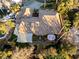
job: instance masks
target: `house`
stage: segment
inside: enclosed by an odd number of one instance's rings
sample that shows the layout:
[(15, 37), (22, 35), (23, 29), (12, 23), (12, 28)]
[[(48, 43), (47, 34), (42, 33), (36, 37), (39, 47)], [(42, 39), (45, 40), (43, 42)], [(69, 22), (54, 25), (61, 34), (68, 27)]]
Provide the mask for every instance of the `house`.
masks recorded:
[[(18, 24), (17, 28), (21, 26), (20, 25), (23, 21), (25, 25), (26, 26), (24, 26), (26, 30), (25, 30), (24, 34), (25, 33), (23, 36), (25, 36), (27, 39), (26, 35), (27, 33), (31, 33), (30, 36), (31, 38), (32, 36), (32, 34), (39, 35), (37, 36), (41, 35), (54, 34), (60, 33), (59, 32), (61, 29), (61, 23), (59, 15), (60, 14), (55, 11), (56, 10), (50, 9), (52, 10), (46, 9), (47, 10), (39, 9), (38, 12), (38, 16), (33, 16), (33, 15), (35, 11), (34, 10), (34, 5), (32, 9), (29, 5), (29, 7), (25, 6), (27, 7), (23, 7), (16, 17), (16, 26)], [(20, 28), (16, 31), (17, 33), (20, 29)], [(20, 38), (21, 36), (17, 37)], [(38, 5), (38, 7), (39, 7), (39, 6)], [(23, 31), (23, 28), (22, 29)], [(19, 34), (18, 33), (18, 35), (19, 35)], [(21, 35), (22, 35), (22, 34), (21, 33)], [(29, 35), (28, 36), (29, 38)], [(22, 42), (22, 41), (21, 40), (21, 42)]]
[[(23, 21), (24, 21), (26, 25), (27, 30), (25, 31), (28, 32), (32, 32), (34, 34), (39, 35), (43, 35), (50, 34), (51, 33), (56, 34), (60, 31), (61, 27), (61, 22), (58, 15), (59, 15), (57, 12), (52, 9), (53, 10), (47, 10), (49, 9), (45, 10), (39, 10), (39, 16), (38, 17), (34, 17), (31, 15), (32, 16), (28, 17), (24, 14), (28, 11), (23, 12), (25, 11), (23, 10), (22, 9), (20, 13), (19, 11), (19, 15), (15, 18), (17, 19), (17, 23), (20, 24), (22, 20)], [(30, 13), (32, 14), (32, 12)]]

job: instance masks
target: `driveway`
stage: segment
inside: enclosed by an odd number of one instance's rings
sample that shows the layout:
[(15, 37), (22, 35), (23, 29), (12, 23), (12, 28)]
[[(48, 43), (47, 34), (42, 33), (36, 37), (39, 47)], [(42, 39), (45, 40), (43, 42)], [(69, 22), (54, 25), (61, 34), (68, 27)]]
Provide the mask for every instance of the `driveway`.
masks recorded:
[(28, 8), (37, 9), (38, 9), (44, 4), (36, 1), (33, 1), (31, 2), (30, 3), (25, 5), (24, 7)]

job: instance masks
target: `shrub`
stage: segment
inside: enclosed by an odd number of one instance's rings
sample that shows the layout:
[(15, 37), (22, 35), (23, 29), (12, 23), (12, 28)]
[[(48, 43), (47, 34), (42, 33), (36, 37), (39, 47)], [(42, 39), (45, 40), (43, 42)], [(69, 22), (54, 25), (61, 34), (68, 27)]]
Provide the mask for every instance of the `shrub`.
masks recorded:
[(74, 27), (78, 29), (79, 27), (79, 12), (77, 13), (75, 13), (74, 22), (73, 20), (74, 26)]
[(59, 54), (53, 57), (50, 55), (45, 58), (48, 59), (66, 59), (61, 55)]
[(72, 23), (68, 20), (65, 20), (64, 23), (64, 30), (63, 28), (64, 32), (68, 32), (70, 28), (71, 24)]
[(9, 20), (4, 23), (0, 22), (0, 34), (5, 34), (6, 33), (11, 29), (15, 27), (14, 21), (13, 23), (11, 20)]
[(18, 4), (12, 4), (10, 8), (10, 10), (14, 13), (18, 12), (20, 9), (20, 5)]
[(8, 56), (9, 58), (12, 54), (12, 51), (9, 51), (5, 52), (7, 51), (1, 52), (0, 50), (0, 59), (8, 59)]

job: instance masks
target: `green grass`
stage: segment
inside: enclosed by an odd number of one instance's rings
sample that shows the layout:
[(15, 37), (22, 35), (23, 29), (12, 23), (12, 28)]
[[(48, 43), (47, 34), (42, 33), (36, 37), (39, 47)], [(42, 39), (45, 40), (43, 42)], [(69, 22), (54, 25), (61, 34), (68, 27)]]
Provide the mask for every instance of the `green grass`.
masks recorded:
[(14, 34), (12, 34), (10, 39), (9, 40), (9, 41), (13, 41), (16, 42), (17, 36)]
[(33, 39), (32, 37), (33, 41), (39, 41), (42, 40), (40, 41), (45, 40), (47, 39), (47, 35), (42, 35), (44, 36), (38, 35), (40, 36), (34, 35), (33, 34)]

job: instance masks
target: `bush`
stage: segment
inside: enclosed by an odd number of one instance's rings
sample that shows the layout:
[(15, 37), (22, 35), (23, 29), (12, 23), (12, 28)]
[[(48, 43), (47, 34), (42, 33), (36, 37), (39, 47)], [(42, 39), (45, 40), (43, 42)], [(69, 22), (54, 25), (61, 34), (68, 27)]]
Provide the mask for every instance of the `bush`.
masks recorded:
[(0, 50), (0, 59), (8, 59), (8, 56), (9, 58), (12, 54), (12, 51), (7, 51), (1, 52)]
[(69, 20), (65, 20), (64, 23), (64, 27), (63, 31), (66, 32), (68, 32), (71, 26), (71, 22)]
[(74, 27), (78, 29), (79, 27), (79, 12), (77, 13), (75, 13), (74, 22), (73, 20), (74, 26)]
[(15, 27), (14, 21), (13, 23), (11, 20), (9, 20), (4, 23), (0, 22), (0, 34), (3, 34), (8, 33), (9, 30)]
[(65, 59), (62, 55), (58, 54), (60, 55), (53, 56), (53, 57), (50, 55), (45, 58), (48, 59)]
[(10, 8), (10, 10), (14, 13), (18, 12), (20, 9), (20, 5), (18, 4), (12, 4)]

